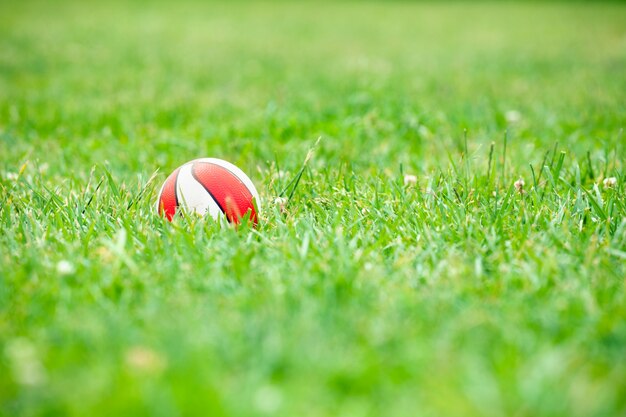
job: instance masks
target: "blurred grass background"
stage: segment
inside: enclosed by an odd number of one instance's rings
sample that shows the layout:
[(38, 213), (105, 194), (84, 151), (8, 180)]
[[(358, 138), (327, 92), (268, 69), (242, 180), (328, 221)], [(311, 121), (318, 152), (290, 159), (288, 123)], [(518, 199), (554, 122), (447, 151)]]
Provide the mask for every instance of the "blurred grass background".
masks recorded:
[[(441, 415), (606, 416), (626, 414), (626, 293), (624, 289), (626, 241), (623, 176), (626, 106), (626, 8), (622, 3), (582, 2), (121, 2), (94, 3), (63, 0), (0, 2), (0, 409), (2, 415), (328, 415), (369, 416)], [(256, 183), (267, 207), (260, 231), (218, 231), (214, 225), (191, 221), (165, 225), (151, 213), (155, 186), (180, 163), (201, 156), (221, 157), (240, 165)], [(288, 178), (298, 170), (307, 151), (319, 136), (323, 138), (285, 217), (271, 203)], [(529, 166), (557, 160), (565, 152), (563, 169), (553, 162), (535, 187)], [(522, 176), (527, 183), (527, 199), (515, 194), (512, 182)], [(402, 186), (402, 172), (418, 175), (416, 188)], [(487, 173), (491, 142), (495, 143), (496, 172)], [(157, 169), (157, 180), (138, 201), (140, 190)], [(600, 186), (606, 177), (618, 178), (615, 191)], [(506, 166), (502, 158), (505, 132), (508, 136)]]
[[(218, 153), (237, 158), (244, 149), (248, 163), (301, 150), (320, 135), (327, 138), (324, 150), (332, 158), (366, 165), (392, 158), (409, 165), (429, 167), (440, 161), (423, 156), (443, 153), (444, 147), (460, 143), (464, 128), (468, 130), (474, 147), (501, 139), (507, 126), (506, 111), (515, 110), (524, 117), (516, 128), (512, 146), (530, 156), (537, 156), (556, 141), (567, 142), (581, 152), (615, 143), (624, 117), (624, 7), (620, 4), (564, 3), (414, 3), (408, 2), (322, 3), (182, 3), (120, 2), (86, 5), (76, 2), (4, 2), (2, 17), (2, 113), (10, 135), (19, 129), (22, 154), (32, 151), (32, 137), (41, 138), (38, 149), (58, 162), (79, 159), (92, 164), (106, 159), (120, 169), (137, 170), (137, 163), (173, 168), (183, 157)], [(146, 143), (159, 152), (144, 150)]]

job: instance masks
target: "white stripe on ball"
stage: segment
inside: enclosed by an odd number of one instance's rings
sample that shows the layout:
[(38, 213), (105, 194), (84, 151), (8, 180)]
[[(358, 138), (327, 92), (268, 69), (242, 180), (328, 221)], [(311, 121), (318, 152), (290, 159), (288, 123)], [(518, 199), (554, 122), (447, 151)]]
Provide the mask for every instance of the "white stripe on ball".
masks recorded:
[(206, 190), (193, 176), (191, 170), (193, 164), (185, 164), (179, 171), (177, 183), (177, 191), (180, 206), (201, 215), (207, 214), (216, 219), (224, 214), (223, 213), (212, 197)]

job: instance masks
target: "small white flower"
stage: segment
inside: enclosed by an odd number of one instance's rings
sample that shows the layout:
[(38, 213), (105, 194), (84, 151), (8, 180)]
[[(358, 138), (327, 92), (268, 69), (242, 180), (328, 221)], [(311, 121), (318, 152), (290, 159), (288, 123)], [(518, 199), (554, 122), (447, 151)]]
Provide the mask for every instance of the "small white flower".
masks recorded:
[(605, 178), (603, 181), (603, 186), (606, 188), (612, 188), (616, 186), (617, 184), (617, 178), (615, 177), (608, 177), (610, 178)]
[(36, 346), (30, 341), (24, 338), (16, 338), (7, 342), (4, 352), (16, 382), (22, 385), (31, 386), (36, 386), (45, 383), (46, 377), (45, 370), (39, 358)]
[(525, 193), (524, 188), (525, 183), (523, 179), (521, 178), (516, 181), (515, 180), (514, 186), (517, 191), (521, 194), (523, 194)]
[(133, 346), (126, 351), (125, 358), (126, 365), (130, 368), (136, 371), (155, 374), (162, 372), (166, 368), (167, 363), (164, 357), (157, 352), (145, 346)]
[(270, 385), (264, 385), (259, 388), (255, 393), (253, 401), (257, 409), (262, 412), (268, 414), (273, 414), (277, 412), (282, 404), (283, 400), (283, 396), (281, 391), (277, 387)]
[(413, 185), (417, 183), (417, 176), (408, 174), (404, 176), (404, 185)]
[(430, 131), (426, 126), (422, 125), (420, 125), (418, 129), (418, 133), (424, 138), (430, 138), (432, 135)]
[(14, 172), (6, 172), (5, 175), (7, 180), (11, 181), (15, 181), (19, 178), (19, 174)]
[(57, 263), (56, 268), (57, 273), (62, 276), (69, 275), (73, 274), (75, 272), (75, 268), (73, 264), (66, 260), (62, 260)]
[(274, 203), (279, 209), (281, 213), (285, 213), (286, 211), (286, 207), (288, 200), (286, 197), (276, 197), (274, 201)]
[(521, 119), (521, 114), (519, 111), (515, 110), (509, 110), (505, 112), (505, 116), (506, 120), (510, 123), (515, 123), (520, 121)]

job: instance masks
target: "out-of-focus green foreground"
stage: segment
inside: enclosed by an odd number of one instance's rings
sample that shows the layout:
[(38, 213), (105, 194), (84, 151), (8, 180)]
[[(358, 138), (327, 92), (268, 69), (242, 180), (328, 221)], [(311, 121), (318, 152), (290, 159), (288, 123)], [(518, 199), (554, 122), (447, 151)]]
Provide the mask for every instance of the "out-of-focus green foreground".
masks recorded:
[[(0, 3), (0, 415), (419, 416), (614, 416), (626, 414), (626, 188), (624, 175), (626, 103), (626, 6), (616, 3), (421, 3), (399, 2), (292, 3), (116, 2), (110, 3), (9, 1)], [(176, 166), (203, 155), (227, 159), (244, 169), (258, 186), (264, 208), (259, 228), (222, 229), (208, 220), (187, 217), (168, 224), (152, 212), (159, 185)], [(274, 200), (296, 174), (319, 136), (318, 143), (291, 200), (284, 206)]]

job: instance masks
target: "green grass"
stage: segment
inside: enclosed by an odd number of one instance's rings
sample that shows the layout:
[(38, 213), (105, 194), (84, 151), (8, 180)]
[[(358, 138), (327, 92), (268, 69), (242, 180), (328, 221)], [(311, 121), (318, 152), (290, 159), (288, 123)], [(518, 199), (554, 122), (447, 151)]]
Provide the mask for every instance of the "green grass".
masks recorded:
[[(0, 415), (420, 416), (614, 416), (626, 414), (626, 194), (624, 163), (626, 152), (626, 7), (618, 3), (417, 3), (403, 2), (175, 4), (145, 2), (111, 3), (6, 1), (0, 4)], [(170, 224), (153, 214), (156, 191), (169, 172), (188, 160), (202, 156), (222, 157), (242, 167), (258, 186), (264, 207), (259, 228), (224, 229), (204, 219), (181, 218)], [(273, 201), (297, 172), (318, 136), (320, 141), (284, 214)], [(416, 175), (417, 184), (404, 185), (404, 175)], [(522, 177), (523, 194), (513, 186)]]

